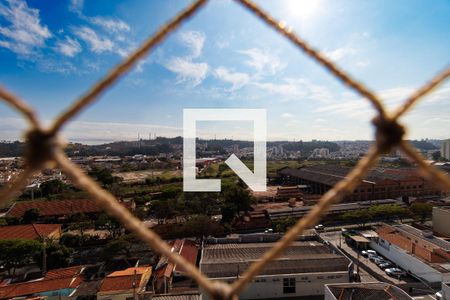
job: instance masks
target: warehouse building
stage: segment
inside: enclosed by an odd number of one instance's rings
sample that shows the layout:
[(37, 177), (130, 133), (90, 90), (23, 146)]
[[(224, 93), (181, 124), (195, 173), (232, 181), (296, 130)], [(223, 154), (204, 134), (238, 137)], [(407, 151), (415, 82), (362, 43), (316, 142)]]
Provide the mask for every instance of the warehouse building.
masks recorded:
[[(295, 241), (277, 258), (269, 263), (247, 286), (245, 290), (239, 295), (240, 299), (263, 299), (319, 296), (324, 294), (324, 284), (333, 283), (344, 283), (349, 282), (352, 266), (351, 261), (335, 248), (329, 245), (324, 244), (317, 240)], [(240, 277), (250, 264), (256, 261), (267, 251), (273, 247), (274, 242), (265, 242), (267, 241), (239, 243), (240, 238), (227, 241), (222, 238), (221, 243), (204, 245), (199, 269), (210, 278), (224, 281), (230, 283)], [(203, 299), (208, 299), (208, 294), (202, 293)]]
[[(351, 194), (347, 195), (343, 200), (348, 202), (395, 198), (412, 196), (413, 197), (436, 196), (441, 195), (441, 191), (428, 182), (422, 177), (418, 173), (416, 169), (408, 168), (401, 168), (397, 169), (375, 169), (370, 171), (368, 175), (364, 178)], [(287, 185), (308, 185), (310, 194), (324, 194), (340, 181), (346, 178), (347, 174), (353, 169), (348, 167), (329, 165), (317, 165), (296, 169), (287, 167), (278, 171), (280, 181)]]

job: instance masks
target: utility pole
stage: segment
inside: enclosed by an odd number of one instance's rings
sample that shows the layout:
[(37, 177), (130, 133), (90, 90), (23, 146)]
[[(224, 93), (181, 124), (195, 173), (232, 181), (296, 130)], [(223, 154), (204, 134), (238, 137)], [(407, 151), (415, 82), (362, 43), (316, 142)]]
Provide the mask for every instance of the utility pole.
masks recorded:
[(43, 255), (42, 272), (44, 276), (45, 276), (47, 272), (47, 268), (46, 263), (47, 265), (47, 258), (46, 251), (47, 241), (45, 236), (43, 239)]

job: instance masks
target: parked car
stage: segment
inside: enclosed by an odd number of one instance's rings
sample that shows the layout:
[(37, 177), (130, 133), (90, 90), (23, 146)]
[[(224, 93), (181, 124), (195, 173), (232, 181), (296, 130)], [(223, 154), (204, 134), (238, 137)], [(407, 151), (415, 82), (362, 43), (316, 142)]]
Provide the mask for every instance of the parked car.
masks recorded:
[(369, 258), (370, 261), (375, 262), (376, 260), (380, 260), (384, 259), (382, 257), (375, 254), (369, 254), (368, 258)]
[(377, 255), (376, 251), (372, 250), (364, 250), (361, 252), (362, 256), (367, 257), (371, 254), (373, 255)]
[(317, 225), (316, 224), (315, 228), (317, 231), (321, 231), (324, 230), (324, 226), (321, 224)]
[(387, 268), (386, 270), (385, 268), (385, 273), (390, 276), (395, 277), (402, 277), (406, 276), (406, 272), (398, 268)]
[(380, 269), (384, 270), (389, 268), (393, 268), (395, 266), (392, 263), (387, 261), (387, 262), (382, 263), (378, 265)]
[(373, 262), (378, 266), (385, 263), (386, 263), (390, 262), (383, 258), (376, 258), (372, 260), (374, 261)]

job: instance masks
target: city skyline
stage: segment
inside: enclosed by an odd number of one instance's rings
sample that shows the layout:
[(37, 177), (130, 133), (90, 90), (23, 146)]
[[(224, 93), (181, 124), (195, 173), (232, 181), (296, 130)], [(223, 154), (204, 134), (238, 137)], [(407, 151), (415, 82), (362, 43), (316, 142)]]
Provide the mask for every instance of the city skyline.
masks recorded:
[[(372, 140), (373, 136), (370, 120), (374, 113), (368, 103), (354, 94), (294, 47), (234, 2), (224, 0), (211, 2), (145, 59), (139, 66), (103, 96), (101, 100), (66, 128), (65, 136), (68, 141), (99, 142), (136, 139), (138, 131), (145, 137), (149, 131), (161, 136), (181, 136), (183, 108), (267, 108), (269, 140)], [(11, 0), (0, 4), (0, 58), (3, 66), (0, 75), (0, 83), (30, 102), (48, 122), (155, 30), (186, 5), (188, 1), (159, 2), (121, 1), (106, 5), (104, 1), (62, 1), (55, 5), (37, 1)], [(285, 1), (277, 6), (267, 1), (258, 1), (266, 10), (289, 26), (328, 57), (379, 94), (391, 109), (447, 65), (450, 47), (448, 15), (450, 11), (450, 3), (443, 1), (428, 3), (417, 1), (362, 3), (354, 1), (326, 2)], [(450, 85), (444, 84), (426, 98), (402, 120), (409, 128), (407, 139), (433, 138), (447, 140), (450, 108), (448, 104)], [(17, 140), (25, 124), (12, 110), (0, 103), (0, 139)], [(200, 128), (206, 136), (245, 138), (251, 135), (246, 124), (205, 124)]]

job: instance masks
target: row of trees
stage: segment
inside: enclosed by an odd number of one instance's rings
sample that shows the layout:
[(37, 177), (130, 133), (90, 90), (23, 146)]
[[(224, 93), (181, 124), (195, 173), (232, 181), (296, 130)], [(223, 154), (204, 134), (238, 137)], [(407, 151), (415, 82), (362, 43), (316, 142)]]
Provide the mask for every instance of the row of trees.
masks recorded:
[(42, 268), (43, 264), (44, 254), (46, 257), (46, 266), (47, 270), (52, 269), (65, 267), (70, 264), (73, 251), (72, 249), (53, 241), (49, 241), (45, 243), (33, 240), (14, 239), (16, 240), (0, 240), (0, 263), (7, 271), (9, 276), (14, 276), (17, 268), (23, 267), (32, 263), (35, 263)]
[(399, 205), (395, 204), (376, 205), (364, 210), (355, 211), (346, 213), (341, 216), (341, 220), (345, 222), (358, 222), (364, 224), (373, 221), (391, 219), (396, 218), (400, 219), (407, 218), (412, 218), (417, 219), (423, 221), (430, 217), (432, 212), (432, 205), (427, 203), (421, 203), (417, 202), (412, 204), (408, 207), (403, 207)]
[(167, 219), (178, 217), (185, 219), (192, 215), (202, 215), (211, 216), (215, 214), (222, 214), (222, 222), (227, 223), (232, 223), (234, 219), (238, 216), (241, 211), (248, 211), (254, 200), (249, 191), (240, 185), (225, 185), (222, 189), (222, 193), (184, 193), (180, 190), (171, 189), (170, 192), (166, 191), (164, 196), (159, 199), (150, 201), (150, 214), (162, 223)]

